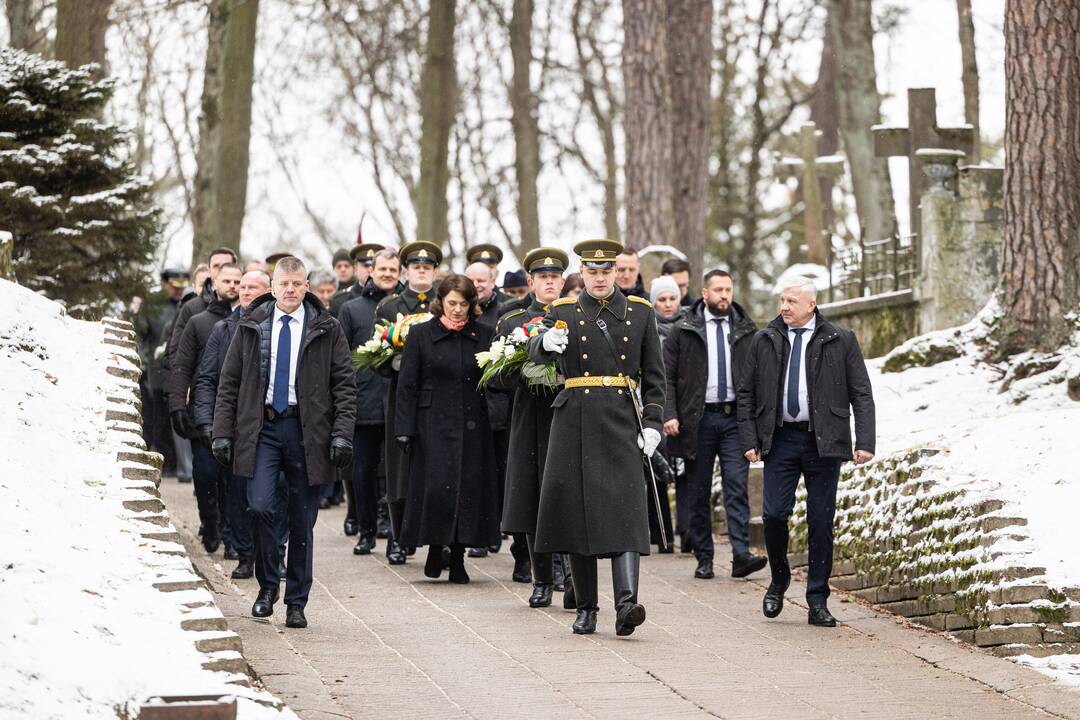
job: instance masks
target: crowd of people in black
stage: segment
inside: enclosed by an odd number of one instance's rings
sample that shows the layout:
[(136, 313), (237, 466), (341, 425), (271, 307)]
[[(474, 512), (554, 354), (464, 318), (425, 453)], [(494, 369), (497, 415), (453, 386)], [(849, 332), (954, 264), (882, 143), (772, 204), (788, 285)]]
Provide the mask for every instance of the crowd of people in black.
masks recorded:
[[(344, 535), (357, 537), (352, 553), (369, 556), (381, 545), (388, 564), (402, 565), (420, 548), (427, 548), (423, 575), (469, 583), (465, 558), (497, 553), (508, 540), (515, 581), (533, 584), (530, 607), (546, 607), (560, 591), (564, 608), (575, 610), (574, 633), (594, 633), (598, 616), (597, 559), (611, 560), (616, 634), (629, 635), (646, 620), (638, 595), (640, 557), (652, 551), (694, 553), (698, 580), (714, 578), (713, 481), (716, 463), (732, 552), (731, 577), (742, 578), (770, 566), (772, 581), (762, 603), (766, 617), (779, 615), (788, 585), (787, 530), (799, 477), (806, 478), (809, 531), (809, 623), (834, 626), (827, 604), (837, 483), (841, 461), (867, 462), (874, 454), (874, 407), (870, 384), (854, 334), (832, 324), (817, 310), (814, 284), (801, 277), (782, 290), (779, 315), (761, 331), (733, 296), (732, 275), (719, 269), (705, 273), (699, 298), (690, 297), (690, 265), (673, 257), (645, 290), (637, 255), (611, 240), (594, 240), (575, 245), (580, 272), (570, 273), (570, 256), (558, 248), (538, 247), (497, 284), (503, 252), (493, 244), (469, 247), (463, 274), (441, 272), (442, 248), (421, 240), (394, 250), (368, 242), (334, 253), (331, 269), (312, 269), (286, 252), (241, 265), (232, 249), (218, 248), (194, 274), (166, 269), (160, 295), (143, 304), (135, 320), (144, 370), (142, 387), (146, 441), (165, 456), (165, 475), (193, 484), (204, 550), (237, 561), (231, 577), (259, 581), (253, 616), (270, 617), (284, 577), (287, 627), (305, 627), (314, 549), (313, 530), (320, 509), (345, 503)], [(531, 366), (553, 368), (554, 383), (536, 383), (518, 366), (482, 381), (477, 355), (512, 339), (521, 342)], [(402, 349), (386, 364), (354, 368), (353, 354), (382, 329), (415, 316)], [(766, 558), (749, 548), (748, 466), (764, 461)], [(668, 490), (674, 486), (674, 521)]]

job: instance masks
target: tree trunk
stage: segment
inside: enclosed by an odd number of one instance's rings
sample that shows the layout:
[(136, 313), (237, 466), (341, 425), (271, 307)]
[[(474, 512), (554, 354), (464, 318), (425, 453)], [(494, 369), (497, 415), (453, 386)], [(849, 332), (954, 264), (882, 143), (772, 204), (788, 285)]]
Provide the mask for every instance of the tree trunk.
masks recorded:
[[(836, 84), (836, 65), (832, 34), (828, 30), (828, 21), (826, 20), (822, 51), (813, 97), (810, 103), (810, 118), (820, 134), (818, 141), (817, 150), (819, 156), (835, 155), (839, 149), (839, 113)], [(818, 181), (820, 196), (822, 200), (822, 228), (831, 234), (835, 221), (835, 215), (832, 201), (833, 179), (821, 174)]]
[(979, 163), (981, 156), (981, 143), (979, 131), (980, 125), (979, 78), (976, 54), (974, 29), (971, 0), (957, 0), (957, 9), (959, 24), (959, 37), (962, 60), (962, 81), (964, 97), (965, 119), (974, 129), (975, 142), (972, 163)]
[(691, 288), (696, 291), (704, 270), (711, 107), (712, 27), (713, 4), (711, 0), (668, 0), (667, 7), (668, 68), (671, 92), (672, 177), (674, 229), (673, 244), (684, 251), (691, 266)]
[(431, 0), (428, 17), (427, 42), (420, 83), (421, 136), (420, 159), (420, 174), (415, 202), (417, 217), (417, 239), (429, 240), (441, 246), (449, 246), (447, 186), (449, 178), (448, 160), (449, 142), (457, 107), (458, 93), (456, 77), (454, 40), (456, 0)]
[(876, 85), (873, 43), (872, 10), (870, 0), (828, 0), (828, 25), (836, 55), (838, 73), (836, 79), (839, 113), (840, 130), (850, 167), (863, 241), (875, 241), (894, 236), (896, 231), (895, 209), (886, 159), (875, 156), (871, 127), (880, 122), (880, 97)]
[(199, 125), (199, 141), (196, 158), (197, 167), (194, 181), (192, 213), (193, 237), (192, 266), (205, 261), (210, 250), (217, 246), (212, 219), (215, 215), (213, 206), (217, 174), (215, 170), (221, 130), (220, 98), (221, 92), (221, 79), (219, 71), (226, 32), (230, 0), (210, 0), (209, 12), (208, 42), (205, 61)]
[(97, 63), (99, 67), (94, 76), (100, 79), (108, 73), (105, 38), (109, 23), (108, 15), (113, 0), (56, 0), (56, 36), (54, 52), (55, 59), (65, 62), (70, 68), (78, 67), (90, 63)]
[(32, 52), (43, 53), (44, 47), (45, 33), (39, 29), (38, 24), (40, 19), (41, 9), (37, 0), (6, 0), (5, 11), (9, 29), (9, 43), (11, 47)]
[(534, 4), (533, 0), (514, 0), (509, 30), (509, 36), (513, 65), (513, 73), (511, 90), (512, 124), (515, 140), (515, 171), (517, 183), (517, 211), (520, 228), (519, 244), (516, 249), (520, 258), (529, 251), (540, 246), (537, 185), (540, 168), (540, 146), (539, 129), (536, 115), (535, 100), (530, 81), (530, 71), (532, 60), (532, 27)]
[(626, 158), (626, 247), (637, 250), (654, 243), (670, 243), (673, 239), (673, 220), (671, 94), (668, 72), (668, 54), (666, 24), (666, 3), (662, 0), (623, 0), (624, 28), (624, 43), (622, 55), (625, 95), (624, 119)]
[(1005, 19), (1006, 128), (1005, 133), (1005, 238), (1002, 267), (1004, 321), (1002, 351), (1003, 355), (1032, 348), (1051, 350), (1059, 347), (1069, 334), (1068, 313), (1076, 312), (1080, 298), (1080, 198), (1080, 184), (1080, 0), (1008, 0)]

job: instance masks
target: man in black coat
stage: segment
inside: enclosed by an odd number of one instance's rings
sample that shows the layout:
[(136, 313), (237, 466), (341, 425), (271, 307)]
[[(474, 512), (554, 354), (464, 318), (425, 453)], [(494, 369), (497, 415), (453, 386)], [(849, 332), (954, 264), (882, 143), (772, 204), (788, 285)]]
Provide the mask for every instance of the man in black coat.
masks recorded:
[[(613, 263), (622, 246), (614, 240), (595, 240), (578, 243), (574, 249), (581, 259), (585, 290), (578, 299), (562, 298), (552, 303), (543, 323), (548, 329), (528, 341), (529, 358), (540, 363), (557, 360), (566, 385), (555, 399), (537, 521), (536, 551), (570, 553), (577, 611), (574, 632), (581, 635), (595, 632), (598, 608), (597, 557), (611, 558), (617, 635), (630, 635), (645, 619), (645, 607), (638, 602), (639, 557), (651, 551), (646, 503), (651, 501), (642, 458), (650, 457), (660, 443), (665, 389), (663, 362), (654, 311), (649, 301), (633, 296), (627, 298), (615, 285)], [(643, 417), (638, 415), (633, 392), (641, 393)]]
[(732, 547), (732, 577), (740, 578), (762, 569), (767, 559), (752, 554), (749, 549), (748, 463), (741, 446), (736, 415), (736, 390), (755, 329), (754, 323), (733, 299), (733, 283), (730, 274), (722, 270), (713, 270), (705, 274), (701, 299), (675, 324), (664, 345), (667, 398), (665, 421), (669, 452), (686, 460), (689, 485), (689, 536), (698, 564), (694, 574), (697, 579), (714, 578), (713, 562), (712, 487), (714, 463), (719, 456), (729, 539)]
[(634, 250), (626, 248), (619, 253), (615, 261), (615, 282), (625, 296), (636, 296), (647, 300), (649, 296), (640, 273), (640, 262), (637, 254)]
[(273, 293), (255, 301), (252, 311), (240, 320), (222, 367), (215, 407), (212, 451), (217, 459), (247, 480), (248, 503), (255, 520), (257, 560), (255, 570), (261, 589), (251, 611), (254, 617), (270, 617), (278, 596), (280, 552), (276, 530), (277, 497), (283, 484), (288, 486), (289, 543), (285, 597), (287, 627), (307, 627), (304, 611), (312, 583), (313, 533), (322, 486), (333, 481), (332, 468), (351, 465), (356, 399), (351, 360), (346, 339), (339, 324), (308, 290), (307, 269), (299, 259), (287, 256), (277, 262), (272, 281)]
[[(263, 270), (254, 270), (243, 274), (239, 287), (238, 304), (227, 317), (214, 325), (200, 358), (192, 390), (192, 414), (198, 434), (208, 449), (212, 443), (213, 415), (219, 377), (229, 345), (241, 316), (247, 313), (255, 299), (270, 291), (270, 278)], [(220, 467), (226, 486), (225, 519), (230, 531), (232, 546), (237, 555), (238, 564), (230, 576), (235, 579), (248, 579), (254, 575), (254, 547), (246, 495), (246, 479), (235, 476), (228, 467)], [(279, 537), (285, 536), (286, 530), (283, 509), (279, 516)], [(285, 498), (279, 497), (281, 509), (285, 507)]]
[[(237, 257), (234, 251), (228, 248), (218, 248), (210, 252), (208, 259), (209, 275), (202, 288), (195, 288), (197, 294), (193, 294), (183, 301), (173, 325), (165, 353), (165, 367), (169, 368), (187, 322), (195, 315), (204, 311), (214, 299), (213, 284), (221, 267), (227, 264), (237, 264)], [(185, 426), (184, 432), (190, 433), (192, 429)], [(177, 430), (182, 437), (190, 437), (190, 434), (184, 434)]]
[[(738, 387), (738, 417), (741, 441), (750, 462), (764, 458), (764, 487), (763, 516), (766, 544), (772, 579), (762, 604), (765, 617), (776, 617), (783, 608), (784, 594), (791, 580), (787, 557), (788, 521), (793, 509), (799, 476), (805, 479), (809, 554), (807, 590), (808, 620), (811, 625), (835, 627), (836, 621), (827, 608), (833, 553), (833, 523), (841, 461), (854, 459), (858, 465), (873, 458), (875, 439), (875, 409), (871, 385), (856, 337), (850, 330), (833, 325), (816, 309), (816, 291), (812, 280), (797, 277), (782, 291), (780, 315), (754, 337), (746, 362), (745, 375)], [(853, 456), (850, 418), (854, 411), (855, 451)]]
[(202, 542), (207, 552), (214, 553), (223, 539), (225, 544), (227, 560), (238, 559), (228, 518), (225, 514), (227, 491), (226, 479), (210, 450), (210, 438), (198, 436), (192, 416), (194, 397), (192, 386), (199, 363), (215, 324), (229, 316), (238, 301), (239, 289), (242, 273), (237, 265), (227, 263), (219, 268), (213, 284), (214, 297), (203, 311), (192, 316), (185, 326), (173, 355), (170, 368), (168, 391), (170, 414), (174, 427), (183, 428), (185, 436), (192, 439), (193, 475), (201, 525), (203, 529)]
[[(512, 389), (514, 393), (510, 425), (502, 521), (502, 531), (524, 536), (531, 567), (533, 591), (529, 601), (530, 607), (545, 607), (551, 604), (555, 582), (553, 554), (537, 552), (535, 536), (541, 485), (548, 445), (548, 436), (553, 417), (552, 401), (559, 390), (542, 386), (531, 387), (517, 372), (511, 376), (497, 375), (493, 385), (502, 389)], [(559, 298), (564, 282), (562, 274), (568, 265), (568, 255), (559, 249), (541, 247), (529, 252), (524, 259), (524, 267), (529, 273), (530, 294), (527, 307), (512, 309), (501, 317), (496, 327), (496, 338), (507, 338), (531, 320), (544, 317), (553, 302)]]
[[(393, 362), (379, 369), (390, 381), (387, 388), (384, 452), (386, 475), (386, 495), (391, 527), (387, 545), (387, 556), (389, 564), (405, 564), (408, 550), (396, 540), (400, 535), (408, 494), (409, 462), (395, 441), (394, 427), (396, 412), (395, 406), (400, 355)], [(403, 246), (397, 254), (405, 270), (406, 286), (402, 290), (383, 299), (376, 308), (376, 319), (393, 323), (401, 316), (426, 313), (434, 296), (432, 289), (436, 268), (442, 261), (442, 250), (430, 241), (414, 241)]]
[(349, 291), (358, 284), (363, 285), (366, 281), (366, 276), (360, 280), (349, 250), (343, 248), (336, 251), (333, 256), (333, 269), (337, 282), (337, 288), (330, 300), (329, 307), (332, 314), (337, 317), (341, 308), (350, 298)]
[[(357, 525), (358, 540), (352, 552), (358, 555), (370, 554), (376, 545), (378, 503), (383, 493), (379, 486), (379, 469), (385, 440), (386, 398), (389, 380), (368, 367), (356, 372), (356, 415), (353, 439), (354, 455), (351, 479), (351, 505)], [(351, 351), (373, 338), (376, 319), (376, 309), (382, 300), (397, 289), (400, 272), (400, 262), (394, 251), (380, 250), (374, 254), (372, 271), (359, 296), (346, 302), (342, 307), (338, 317)]]

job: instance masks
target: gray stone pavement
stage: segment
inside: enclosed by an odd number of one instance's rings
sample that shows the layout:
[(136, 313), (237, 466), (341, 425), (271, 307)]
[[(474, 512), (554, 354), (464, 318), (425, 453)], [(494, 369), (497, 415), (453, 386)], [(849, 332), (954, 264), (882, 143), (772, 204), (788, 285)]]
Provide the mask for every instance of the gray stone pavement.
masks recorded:
[[(500, 554), (466, 562), (473, 583), (462, 587), (422, 576), (423, 548), (403, 568), (386, 565), (382, 542), (374, 556), (352, 556), (353, 539), (343, 536), (341, 507), (321, 512), (315, 533), (315, 581), (307, 610), (309, 628), (297, 631), (284, 628), (284, 609), (279, 603), (270, 621), (253, 619), (249, 610), (257, 591), (256, 581), (231, 581), (228, 575), (235, 563), (209, 557), (196, 542), (198, 523), (191, 487), (167, 478), (161, 485), (162, 497), (200, 572), (207, 578), (232, 629), (242, 637), (246, 656), (266, 686), (306, 720), (338, 718), (665, 718), (1009, 718), (1080, 718), (1080, 694), (1033, 671), (983, 653), (835, 594), (830, 605), (843, 626), (827, 630), (807, 626), (803, 583), (792, 583), (783, 615), (767, 621), (759, 610), (768, 572), (743, 580), (694, 580), (692, 555), (655, 555), (642, 560), (641, 600), (648, 609), (648, 621), (630, 638), (615, 637), (609, 571), (601, 562), (601, 612), (597, 635), (583, 637), (570, 634), (573, 613), (557, 607), (535, 611), (526, 605), (531, 586), (510, 582), (512, 561), (505, 547)], [(718, 543), (717, 569), (724, 570), (729, 562), (726, 543)]]

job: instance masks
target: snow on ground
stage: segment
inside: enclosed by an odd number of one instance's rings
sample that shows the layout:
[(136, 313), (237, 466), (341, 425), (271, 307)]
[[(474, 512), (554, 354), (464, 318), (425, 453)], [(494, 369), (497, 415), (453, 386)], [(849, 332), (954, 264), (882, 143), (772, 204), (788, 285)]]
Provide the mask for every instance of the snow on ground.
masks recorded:
[[(1080, 506), (1080, 465), (1076, 451), (1077, 428), (1080, 424), (1080, 405), (1066, 395), (1064, 368), (1014, 382), (1007, 391), (1001, 392), (1003, 373), (978, 360), (974, 342), (985, 332), (984, 320), (993, 314), (992, 306), (962, 329), (938, 332), (911, 342), (953, 343), (964, 353), (958, 358), (924, 368), (913, 368), (897, 373), (882, 372), (886, 357), (869, 362), (877, 409), (878, 455), (926, 445), (945, 450), (935, 460), (942, 472), (937, 477), (943, 487), (955, 487), (975, 496), (986, 495), (1007, 503), (999, 514), (1026, 518), (1029, 540), (1004, 545), (1009, 555), (999, 560), (1008, 565), (1045, 568), (1044, 582), (1057, 588), (1080, 587), (1080, 553), (1076, 553), (1076, 514)], [(1040, 670), (1080, 685), (1080, 656), (1057, 656), (1044, 659), (1016, 658)]]
[(0, 280), (0, 405), (0, 444), (4, 460), (0, 480), (0, 716), (6, 718), (114, 718), (119, 710), (135, 714), (140, 703), (153, 695), (230, 694), (240, 697), (240, 718), (297, 717), (270, 707), (275, 701), (269, 694), (228, 683), (238, 676), (201, 669), (208, 657), (194, 649), (194, 634), (180, 629), (183, 602), (200, 593), (161, 593), (151, 586), (165, 578), (190, 578), (192, 569), (186, 559), (152, 553), (155, 543), (145, 542), (121, 502), (129, 496), (116, 461), (118, 435), (105, 430), (106, 397), (130, 381), (105, 374), (109, 355), (101, 343), (102, 326), (64, 317), (59, 305), (11, 283)]

